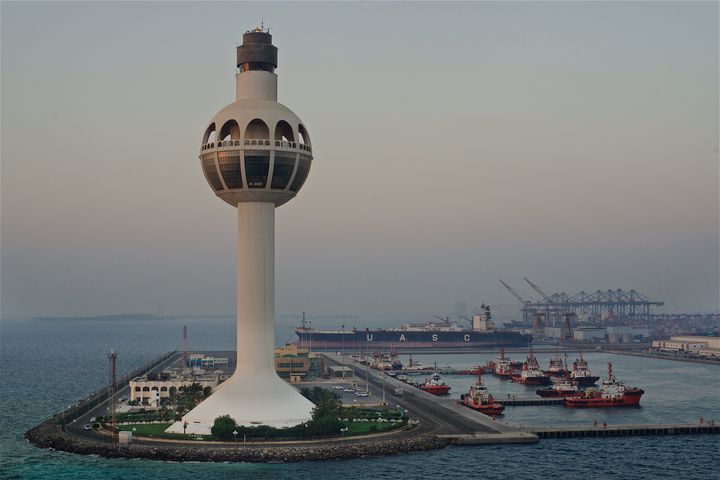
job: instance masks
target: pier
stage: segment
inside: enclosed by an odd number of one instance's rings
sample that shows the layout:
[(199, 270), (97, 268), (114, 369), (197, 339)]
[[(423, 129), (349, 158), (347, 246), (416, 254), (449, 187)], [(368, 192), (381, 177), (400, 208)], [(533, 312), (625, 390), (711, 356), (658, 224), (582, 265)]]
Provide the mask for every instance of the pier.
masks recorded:
[(713, 424), (694, 424), (682, 423), (680, 424), (632, 424), (606, 425), (602, 424), (590, 426), (533, 427), (525, 430), (536, 435), (540, 438), (562, 438), (585, 437), (608, 437), (631, 436), (668, 435), (707, 434), (720, 434), (720, 426)]
[(465, 445), (476, 444), (536, 443), (539, 437), (531, 432), (496, 421), (485, 415), (464, 406), (454, 399), (435, 396), (392, 377), (381, 371), (368, 369), (364, 366), (353, 362), (351, 358), (338, 355), (325, 353), (327, 364), (344, 365), (353, 369), (357, 378), (366, 378), (374, 395), (384, 399), (386, 403), (407, 409), (411, 417), (420, 421), (419, 427), (412, 434), (429, 433), (452, 443)]

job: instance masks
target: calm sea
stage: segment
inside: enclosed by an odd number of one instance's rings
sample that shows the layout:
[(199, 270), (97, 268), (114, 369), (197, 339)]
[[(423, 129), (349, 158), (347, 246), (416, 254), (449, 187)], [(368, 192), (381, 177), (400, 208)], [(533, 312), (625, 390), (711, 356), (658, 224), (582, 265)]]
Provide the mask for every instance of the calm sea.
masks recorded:
[[(235, 325), (228, 319), (195, 319), (146, 321), (63, 321), (3, 320), (0, 329), (0, 479), (124, 479), (146, 478), (169, 479), (357, 479), (366, 478), (419, 479), (593, 479), (616, 478), (641, 479), (672, 478), (717, 479), (720, 466), (720, 436), (641, 437), (610, 439), (547, 440), (527, 446), (453, 447), (438, 451), (388, 457), (287, 465), (223, 464), (183, 464), (137, 460), (108, 460), (37, 449), (23, 441), (23, 432), (51, 414), (92, 392), (106, 381), (106, 354), (111, 345), (118, 351), (120, 372), (138, 367), (161, 352), (179, 348), (181, 325), (189, 325), (191, 349), (233, 349)], [(635, 423), (695, 421), (700, 417), (720, 419), (720, 367), (593, 353), (585, 355), (592, 369), (601, 375), (612, 360), (618, 379), (646, 389), (641, 408), (598, 411), (566, 410), (561, 407), (508, 407), (504, 422), (520, 425), (547, 424), (588, 424), (595, 420), (611, 423)], [(425, 363), (466, 367), (489, 360), (493, 355), (425, 356), (414, 358)], [(486, 377), (489, 388), (498, 396), (531, 396), (533, 389)], [(453, 395), (459, 396), (474, 381), (471, 377), (447, 376)], [(539, 354), (541, 365), (546, 366), (549, 354)], [(279, 338), (292, 338), (286, 329), (280, 329)]]

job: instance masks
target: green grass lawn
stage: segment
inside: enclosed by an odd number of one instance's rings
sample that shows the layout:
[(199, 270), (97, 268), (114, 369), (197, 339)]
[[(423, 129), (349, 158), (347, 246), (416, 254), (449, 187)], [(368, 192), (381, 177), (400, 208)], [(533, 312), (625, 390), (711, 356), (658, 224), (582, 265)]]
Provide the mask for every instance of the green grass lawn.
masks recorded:
[(151, 424), (146, 424), (138, 423), (136, 424), (131, 424), (118, 426), (118, 429), (122, 431), (133, 431), (133, 435), (169, 439), (194, 440), (211, 440), (210, 436), (191, 435), (166, 433), (165, 430), (173, 423)]
[[(132, 431), (134, 436), (140, 436), (169, 439), (202, 440), (211, 440), (211, 437), (207, 436), (200, 437), (193, 435), (173, 434), (165, 433), (165, 431), (172, 423), (152, 424), (146, 424), (138, 423), (118, 426), (118, 429), (122, 431)], [(344, 436), (352, 436), (363, 435), (386, 432), (392, 430), (402, 428), (405, 424), (398, 423), (382, 422), (378, 423), (374, 422), (349, 422), (347, 425), (348, 431), (344, 433)]]
[(385, 432), (403, 427), (405, 425), (401, 423), (380, 422), (382, 423), (370, 422), (350, 422), (347, 427), (349, 431), (345, 432), (346, 436), (364, 435)]
[[(148, 436), (150, 435), (157, 436), (165, 434), (165, 430), (172, 424), (170, 423), (156, 424), (143, 424), (139, 423), (135, 424), (124, 425), (118, 426), (118, 429), (122, 431), (133, 431), (134, 435)], [(134, 432), (133, 429), (137, 429)]]

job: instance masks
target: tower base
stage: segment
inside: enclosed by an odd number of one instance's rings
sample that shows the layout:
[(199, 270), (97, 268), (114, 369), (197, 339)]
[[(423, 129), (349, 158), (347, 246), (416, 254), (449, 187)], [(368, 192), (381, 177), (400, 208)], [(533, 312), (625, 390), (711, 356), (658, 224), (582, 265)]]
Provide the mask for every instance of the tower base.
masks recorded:
[(235, 375), (219, 386), (215, 392), (167, 429), (166, 433), (180, 433), (209, 435), (216, 418), (225, 415), (230, 415), (238, 425), (249, 426), (267, 425), (277, 428), (293, 426), (310, 420), (315, 405), (303, 396), (300, 392), (277, 376), (274, 372), (266, 373)]

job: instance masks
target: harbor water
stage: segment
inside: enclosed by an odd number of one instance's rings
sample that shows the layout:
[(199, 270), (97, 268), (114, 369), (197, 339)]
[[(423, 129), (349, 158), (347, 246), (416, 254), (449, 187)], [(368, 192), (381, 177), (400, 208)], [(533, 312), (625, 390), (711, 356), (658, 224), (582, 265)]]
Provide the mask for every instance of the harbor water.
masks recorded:
[[(162, 352), (179, 348), (181, 327), (188, 324), (190, 335), (189, 347), (194, 350), (232, 350), (235, 329), (231, 319), (185, 318), (162, 320), (66, 321), (4, 320), (0, 326), (0, 479), (126, 479), (131, 478), (184, 479), (322, 479), (401, 478), (405, 480), (474, 478), (485, 479), (583, 478), (588, 479), (623, 478), (647, 479), (666, 478), (717, 479), (720, 445), (720, 437), (711, 435), (544, 440), (536, 444), (474, 447), (452, 447), (437, 451), (386, 457), (298, 464), (183, 464), (137, 460), (110, 460), (38, 449), (22, 439), (25, 430), (105, 384), (107, 377), (106, 355), (111, 346), (117, 350), (120, 373), (142, 365)], [(578, 424), (600, 421), (611, 423), (657, 423), (696, 421), (700, 417), (720, 419), (720, 367), (588, 352), (584, 356), (596, 374), (604, 375), (608, 360), (613, 362), (618, 379), (646, 390), (639, 408), (596, 411), (565, 409), (561, 406), (508, 407), (504, 421), (515, 425)], [(413, 357), (427, 365), (438, 364), (465, 368), (495, 358), (495, 354), (464, 355), (418, 355)], [(500, 398), (509, 394), (529, 398), (537, 387), (527, 387), (485, 376), (489, 388)], [(445, 376), (454, 396), (464, 393), (475, 378), (470, 376)], [(550, 354), (539, 353), (540, 366), (546, 367)], [(526, 355), (513, 352), (512, 359), (521, 360)]]

